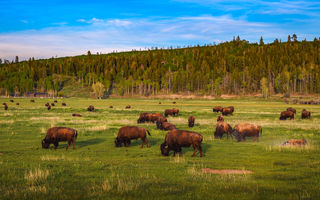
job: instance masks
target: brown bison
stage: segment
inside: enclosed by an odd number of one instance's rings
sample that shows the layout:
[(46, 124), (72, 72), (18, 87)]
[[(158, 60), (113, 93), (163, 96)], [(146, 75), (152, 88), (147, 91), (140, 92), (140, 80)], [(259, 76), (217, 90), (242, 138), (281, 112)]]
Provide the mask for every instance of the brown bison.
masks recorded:
[(287, 118), (294, 119), (294, 113), (290, 111), (283, 111), (282, 113), (281, 111), (280, 118), (278, 119), (282, 120), (286, 120)]
[(29, 101), (33, 103), (36, 101), (32, 99)]
[(161, 104), (161, 102), (158, 103)]
[(173, 116), (173, 110), (171, 109), (166, 109), (165, 112), (165, 117), (168, 117), (168, 115)]
[(153, 124), (154, 123), (160, 118), (165, 118), (162, 114), (158, 113), (152, 113), (149, 115), (147, 115), (149, 122), (150, 120)]
[(65, 104), (63, 101), (62, 106), (66, 106), (66, 102)]
[(303, 109), (301, 114), (301, 118), (304, 119), (310, 119), (311, 117), (311, 113), (305, 109)]
[(112, 104), (111, 106), (110, 104), (109, 108), (113, 108)]
[(55, 106), (55, 104), (53, 103), (51, 103), (51, 106)]
[(91, 105), (87, 108), (88, 111), (93, 112), (94, 111), (94, 107), (95, 106)]
[(143, 123), (147, 121), (147, 114), (150, 114), (148, 113), (141, 113), (137, 121), (137, 123)]
[(232, 134), (236, 137), (238, 142), (246, 140), (245, 139), (245, 137), (253, 137), (252, 142), (256, 138), (258, 142), (259, 140), (259, 133), (261, 132), (262, 135), (262, 130), (261, 126), (253, 124), (244, 123), (240, 123), (240, 124), (235, 125), (235, 127), (232, 131)]
[(224, 117), (220, 115), (219, 115), (217, 119), (217, 122), (220, 122), (218, 121), (223, 122), (224, 121)]
[(192, 155), (194, 157), (198, 149), (200, 152), (200, 157), (203, 157), (201, 144), (203, 139), (202, 135), (198, 133), (189, 131), (175, 129), (168, 132), (165, 137), (165, 141), (160, 146), (161, 154), (167, 157), (172, 149), (174, 152), (173, 156), (175, 156), (177, 152), (181, 157), (182, 146), (183, 147), (188, 147), (192, 145), (194, 149), (194, 153)]
[(4, 106), (5, 111), (6, 110), (8, 110), (8, 107), (6, 103)]
[(195, 117), (191, 115), (190, 115), (188, 119), (188, 127), (193, 127), (195, 122)]
[(166, 118), (165, 117), (161, 117), (157, 119), (156, 124), (158, 129), (162, 129), (159, 127), (162, 127), (162, 123), (167, 122), (168, 122)]
[(174, 102), (171, 103), (176, 104), (175, 100)]
[(14, 102), (15, 101), (11, 99), (10, 102)]
[(232, 138), (232, 127), (227, 123), (223, 121), (219, 121), (218, 123), (217, 121), (216, 128), (216, 132), (215, 130), (214, 135), (215, 139), (219, 138), (222, 139), (223, 135), (226, 134), (227, 134), (227, 140), (229, 136), (229, 133)]
[(82, 115), (78, 114), (74, 113), (76, 114), (72, 114), (72, 116), (78, 117), (82, 117)]
[(132, 106), (128, 105), (124, 108), (126, 109), (130, 109), (131, 107)]
[(296, 109), (295, 109), (291, 107), (287, 108), (287, 111), (290, 111), (294, 113), (295, 115), (296, 113)]
[(5, 102), (1, 105), (7, 105)]
[(75, 145), (77, 136), (77, 131), (71, 128), (65, 127), (51, 127), (53, 128), (49, 128), (45, 137), (42, 141), (42, 148), (49, 148), (49, 147), (51, 143), (54, 144), (54, 149), (56, 149), (57, 148), (60, 141), (66, 141), (68, 142), (68, 146), (66, 148), (67, 151), (72, 141), (73, 145), (73, 149), (75, 149)]
[(47, 107), (50, 105), (48, 102), (44, 105)]
[(17, 101), (16, 105), (20, 105)]
[(176, 129), (176, 126), (168, 122), (164, 122), (160, 124), (159, 129), (162, 130), (169, 131), (167, 130), (172, 130)]
[(233, 112), (233, 109), (229, 107), (225, 107), (227, 108), (223, 108), (222, 111), (222, 115), (225, 116), (229, 115), (230, 113), (232, 116)]
[(58, 103), (58, 101), (56, 100), (54, 100), (54, 103)]
[(291, 139), (282, 144), (283, 145), (292, 145), (297, 146), (306, 145), (307, 143), (308, 142), (304, 139), (299, 140), (293, 139)]
[(47, 105), (47, 110), (50, 110), (51, 108), (50, 104), (48, 107)]
[(178, 116), (179, 114), (179, 109), (174, 108), (172, 109), (173, 113), (173, 116)]
[(117, 147), (121, 147), (123, 142), (124, 144), (124, 146), (128, 147), (130, 144), (132, 139), (136, 139), (136, 140), (140, 138), (142, 140), (142, 144), (141, 148), (143, 148), (145, 142), (148, 148), (149, 146), (148, 141), (146, 137), (146, 133), (148, 133), (149, 136), (151, 136), (150, 132), (144, 128), (140, 127), (132, 126), (126, 126), (121, 128), (120, 129), (117, 136), (115, 140), (115, 146)]
[(220, 106), (216, 106), (213, 108), (213, 112), (218, 112), (216, 113), (221, 112), (222, 112), (222, 109), (224, 109)]

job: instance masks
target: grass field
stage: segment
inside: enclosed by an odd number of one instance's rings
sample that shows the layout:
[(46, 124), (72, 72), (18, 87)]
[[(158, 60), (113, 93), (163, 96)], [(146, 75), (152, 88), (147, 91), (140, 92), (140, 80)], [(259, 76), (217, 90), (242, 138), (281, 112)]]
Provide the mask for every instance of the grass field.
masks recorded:
[[(43, 104), (54, 101), (51, 99), (35, 99), (35, 103), (31, 103), (29, 99), (17, 99), (12, 103), (7, 99), (0, 99), (1, 104), (6, 101), (10, 110), (0, 109), (0, 199), (166, 199), (320, 199), (320, 105), (289, 105), (297, 109), (296, 120), (279, 121), (279, 112), (284, 110), (289, 106), (279, 101), (266, 101), (257, 99), (211, 100), (174, 100), (178, 103), (174, 106), (170, 100), (122, 99), (94, 100), (90, 99), (75, 99), (71, 98), (62, 100), (67, 103), (66, 107), (61, 106), (62, 99), (49, 112)], [(136, 125), (140, 112), (163, 112), (166, 108), (180, 108), (180, 116), (173, 118), (169, 116), (168, 121), (176, 125), (178, 129), (191, 130), (201, 133), (204, 137), (202, 145), (205, 156), (200, 158), (198, 153), (196, 157), (191, 157), (194, 148), (184, 148), (182, 157), (166, 157), (161, 156), (159, 146), (164, 141), (165, 131), (157, 130), (155, 124), (138, 124), (152, 132), (148, 139), (152, 147), (140, 149), (141, 141), (132, 141), (131, 146), (127, 148), (115, 148), (114, 140), (120, 127), (127, 125)], [(215, 105), (235, 107), (235, 114), (224, 119), (233, 126), (240, 121), (262, 125), (263, 133), (260, 142), (247, 141), (238, 143), (230, 139), (215, 140), (213, 134), (218, 114), (211, 112)], [(44, 137), (48, 128), (53, 126), (66, 126), (78, 130), (76, 150), (65, 150), (66, 142), (61, 142), (57, 150), (41, 148), (41, 141)], [(202, 173), (201, 168), (251, 170), (252, 174), (212, 174)], [(282, 147), (282, 143), (289, 139), (303, 139), (309, 141), (306, 147)], [(300, 120), (302, 107), (312, 112), (311, 120)], [(190, 114), (196, 116), (196, 127), (188, 128), (187, 119)], [(96, 112), (85, 111), (89, 105), (95, 105)], [(71, 117), (72, 112), (82, 114), (81, 118)], [(126, 104), (131, 104), (132, 109), (124, 109)], [(108, 106), (113, 105), (113, 110)], [(18, 101), (20, 106), (15, 105)]]

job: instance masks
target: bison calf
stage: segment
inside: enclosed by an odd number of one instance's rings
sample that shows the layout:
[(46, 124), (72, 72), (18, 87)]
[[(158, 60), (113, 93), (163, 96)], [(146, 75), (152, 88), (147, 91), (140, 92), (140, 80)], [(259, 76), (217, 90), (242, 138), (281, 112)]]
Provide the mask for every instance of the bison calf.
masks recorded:
[(200, 153), (200, 157), (203, 157), (201, 144), (203, 139), (202, 135), (198, 133), (189, 131), (179, 130), (175, 129), (168, 132), (165, 137), (165, 142), (160, 145), (160, 149), (163, 156), (168, 156), (171, 150), (174, 151), (173, 157), (177, 153), (181, 156), (182, 149), (180, 148), (184, 147), (188, 147), (192, 145), (194, 149), (194, 153), (192, 154), (192, 158), (196, 153), (199, 149)]
[(146, 137), (146, 133), (148, 133), (149, 136), (151, 136), (150, 132), (144, 128), (140, 127), (132, 126), (127, 126), (120, 128), (120, 129), (117, 136), (115, 140), (115, 146), (117, 147), (121, 147), (123, 142), (124, 144), (124, 146), (128, 147), (130, 144), (132, 139), (136, 139), (136, 140), (140, 138), (142, 140), (142, 144), (141, 148), (143, 148), (143, 147), (146, 142), (147, 147), (149, 147), (148, 141)]
[(54, 149), (56, 149), (57, 148), (60, 141), (66, 141), (68, 142), (68, 146), (66, 148), (67, 151), (71, 143), (73, 143), (73, 149), (75, 149), (75, 145), (77, 136), (77, 131), (71, 128), (65, 127), (51, 127), (53, 128), (49, 128), (45, 137), (42, 141), (42, 148), (49, 148), (49, 147), (51, 143), (54, 144)]
[(87, 109), (88, 111), (93, 112), (94, 110), (94, 106), (90, 105)]
[(262, 135), (262, 130), (261, 126), (252, 124), (245, 123), (241, 123), (236, 125), (232, 132), (232, 134), (236, 137), (238, 142), (246, 140), (245, 139), (245, 137), (253, 137), (252, 140), (253, 142), (255, 138), (259, 141), (259, 133), (261, 132)]
[(290, 111), (283, 111), (282, 113), (281, 111), (280, 118), (278, 119), (282, 120), (286, 120), (287, 118), (292, 119), (294, 119), (294, 113)]
[(193, 127), (195, 122), (195, 117), (191, 115), (190, 115), (188, 119), (188, 127)]
[(311, 113), (305, 109), (303, 109), (301, 114), (301, 118), (304, 119), (310, 119), (311, 117)]

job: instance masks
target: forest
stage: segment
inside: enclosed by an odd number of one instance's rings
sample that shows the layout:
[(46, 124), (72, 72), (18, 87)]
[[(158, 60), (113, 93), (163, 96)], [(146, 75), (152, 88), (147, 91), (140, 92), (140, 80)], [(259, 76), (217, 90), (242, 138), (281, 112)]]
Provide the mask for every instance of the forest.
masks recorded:
[(102, 91), (103, 95), (115, 94), (128, 96), (137, 95), (145, 96), (163, 94), (181, 94), (214, 95), (228, 94), (243, 95), (260, 93), (264, 96), (276, 94), (290, 94), (294, 93), (305, 94), (320, 94), (320, 38), (316, 38), (312, 41), (303, 40), (298, 42), (296, 34), (289, 36), (286, 42), (276, 39), (271, 43), (265, 44), (261, 36), (260, 43), (251, 43), (245, 40), (241, 40), (239, 36), (228, 42), (217, 44), (179, 48), (172, 48), (162, 49), (154, 48), (142, 51), (134, 50), (127, 52), (103, 54), (92, 54), (89, 50), (86, 55), (35, 60), (34, 58), (24, 61), (19, 61), (18, 55), (14, 61), (0, 60), (0, 95), (8, 95), (13, 94), (22, 96), (30, 92), (45, 92), (55, 96), (67, 96), (63, 89), (68, 85), (73, 85), (79, 88), (90, 88), (98, 83), (104, 88)]

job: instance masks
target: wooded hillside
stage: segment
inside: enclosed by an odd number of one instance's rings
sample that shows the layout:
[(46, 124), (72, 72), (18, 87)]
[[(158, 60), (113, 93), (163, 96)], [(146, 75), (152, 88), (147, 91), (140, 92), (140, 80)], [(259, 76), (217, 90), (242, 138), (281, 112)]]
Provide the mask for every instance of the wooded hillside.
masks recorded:
[(18, 58), (13, 62), (1, 61), (0, 70), (0, 95), (5, 95), (9, 93), (15, 93), (23, 95), (30, 91), (47, 92), (57, 95), (64, 95), (63, 88), (68, 84), (76, 84), (80, 87), (91, 87), (92, 83), (101, 82), (106, 87), (106, 93), (112, 93), (121, 95), (134, 94), (144, 95), (182, 93), (217, 95), (224, 94), (248, 94), (261, 92), (266, 95), (277, 93), (302, 93), (307, 94), (320, 93), (320, 41), (316, 38), (312, 41), (297, 41), (295, 35), (292, 39), (289, 35), (287, 43), (276, 40), (270, 44), (264, 44), (261, 37), (260, 44), (248, 42), (239, 38), (217, 45), (212, 45), (172, 49), (156, 49), (145, 51), (135, 51), (123, 53), (114, 53), (102, 55), (94, 55), (89, 52), (84, 56), (45, 59), (41, 60), (30, 59), (26, 61), (18, 62)]

